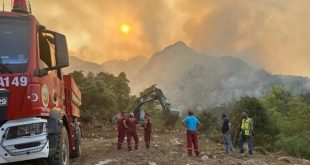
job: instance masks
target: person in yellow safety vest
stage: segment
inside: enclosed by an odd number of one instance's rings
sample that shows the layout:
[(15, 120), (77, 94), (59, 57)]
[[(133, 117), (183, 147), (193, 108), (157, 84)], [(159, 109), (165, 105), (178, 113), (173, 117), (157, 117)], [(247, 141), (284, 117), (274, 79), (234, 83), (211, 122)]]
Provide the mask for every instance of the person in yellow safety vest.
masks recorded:
[(248, 112), (244, 111), (242, 114), (242, 119), (241, 130), (239, 138), (239, 145), (240, 153), (244, 153), (244, 150), (243, 145), (246, 140), (248, 144), (248, 151), (249, 155), (253, 155), (253, 147), (254, 149), (253, 142), (253, 129), (254, 129), (253, 125), (253, 121), (252, 119), (248, 117)]

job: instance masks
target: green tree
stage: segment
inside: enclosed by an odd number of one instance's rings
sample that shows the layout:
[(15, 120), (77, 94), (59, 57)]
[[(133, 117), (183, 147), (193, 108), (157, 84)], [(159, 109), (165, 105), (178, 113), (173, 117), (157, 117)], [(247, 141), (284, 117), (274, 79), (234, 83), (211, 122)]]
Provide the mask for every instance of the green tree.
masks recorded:
[(119, 112), (124, 111), (128, 108), (129, 104), (129, 96), (130, 92), (129, 81), (127, 78), (126, 74), (123, 72), (122, 72), (118, 75), (119, 76), (115, 78), (114, 83), (112, 87), (113, 90), (116, 95), (117, 108)]
[(280, 150), (292, 155), (309, 158), (310, 156), (310, 151), (309, 147), (304, 146), (310, 146), (310, 142), (307, 138), (310, 136), (310, 132), (308, 128), (308, 121), (310, 117), (310, 113), (309, 94), (303, 94), (299, 96), (293, 96), (288, 90), (280, 88), (273, 88), (271, 92), (265, 97), (260, 101), (267, 110), (270, 117), (277, 126), (279, 130), (274, 146), (275, 150)]
[(202, 125), (201, 129), (200, 130), (201, 132), (208, 133), (206, 132), (211, 133), (219, 133), (219, 128), (218, 119), (215, 117), (214, 117), (213, 113), (210, 112), (206, 110), (205, 110), (203, 111), (202, 111), (198, 113), (197, 112), (197, 117), (201, 123)]
[(71, 77), (72, 75), (76, 83), (79, 87), (81, 87), (85, 84), (86, 80), (85, 76), (84, 76), (82, 71), (75, 71), (71, 73), (70, 72)]
[(232, 122), (233, 133), (232, 135), (234, 140), (234, 144), (236, 144), (239, 136), (242, 118), (241, 120), (241, 116), (243, 111), (247, 111), (249, 113), (249, 117), (252, 118), (254, 127), (254, 141), (256, 145), (264, 146), (265, 148), (270, 149), (272, 148), (272, 142), (274, 142), (274, 137), (277, 133), (278, 132), (277, 128), (273, 124), (268, 116), (267, 111), (261, 104), (259, 100), (257, 98), (253, 97), (245, 97), (240, 100), (240, 101), (236, 103), (233, 109), (231, 116)]
[(85, 76), (82, 72), (76, 71), (71, 73), (80, 89), (82, 94), (82, 101), (81, 112), (82, 116), (81, 118), (88, 122), (93, 121), (101, 121), (107, 123), (112, 122), (112, 117), (120, 111), (126, 109), (130, 101), (130, 95), (129, 97), (130, 89), (128, 84), (129, 82), (125, 73), (121, 73), (116, 77), (111, 74), (103, 72), (96, 74), (90, 72)]
[(301, 94), (302, 101), (303, 100), (305, 103), (310, 104), (310, 92), (303, 94)]

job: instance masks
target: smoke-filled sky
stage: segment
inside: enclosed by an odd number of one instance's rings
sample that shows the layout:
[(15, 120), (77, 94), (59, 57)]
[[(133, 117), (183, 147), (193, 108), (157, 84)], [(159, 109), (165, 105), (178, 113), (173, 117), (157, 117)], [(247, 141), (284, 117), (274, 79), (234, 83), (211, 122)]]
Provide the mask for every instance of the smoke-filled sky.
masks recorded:
[[(262, 67), (271, 72), (275, 73), (310, 76), (310, 19), (309, 0), (31, 0), (34, 13), (43, 24), (51, 29), (67, 34), (70, 50), (77, 56), (83, 59), (99, 63), (116, 59), (127, 59), (139, 55), (150, 56), (155, 52), (177, 41), (182, 40), (199, 52), (212, 56), (223, 55), (231, 55), (238, 56), (255, 65)], [(127, 34), (120, 32), (120, 24), (127, 24), (131, 28)]]

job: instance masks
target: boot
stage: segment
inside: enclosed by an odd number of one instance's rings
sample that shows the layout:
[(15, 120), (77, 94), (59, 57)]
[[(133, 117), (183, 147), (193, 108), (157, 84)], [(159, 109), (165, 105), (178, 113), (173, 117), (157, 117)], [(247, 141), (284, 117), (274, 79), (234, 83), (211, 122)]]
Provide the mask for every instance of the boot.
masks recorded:
[(200, 152), (199, 151), (195, 151), (196, 156), (198, 157), (200, 154)]

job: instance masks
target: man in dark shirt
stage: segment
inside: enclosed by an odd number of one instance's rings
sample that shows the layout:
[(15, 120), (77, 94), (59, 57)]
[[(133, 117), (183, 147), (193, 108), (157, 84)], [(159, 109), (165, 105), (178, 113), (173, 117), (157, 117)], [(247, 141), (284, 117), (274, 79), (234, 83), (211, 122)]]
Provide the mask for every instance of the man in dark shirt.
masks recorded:
[(230, 130), (231, 124), (226, 115), (224, 114), (222, 114), (222, 131), (225, 144), (226, 153), (229, 154), (233, 152), (233, 146), (231, 140)]
[(125, 125), (125, 126), (127, 129), (126, 133), (127, 135), (128, 150), (130, 151), (132, 150), (131, 141), (132, 143), (132, 138), (134, 139), (135, 143), (135, 150), (139, 149), (138, 148), (138, 144), (139, 140), (137, 132), (137, 128), (136, 126), (138, 123), (137, 119), (135, 118), (133, 113), (130, 113), (129, 118), (126, 120)]

